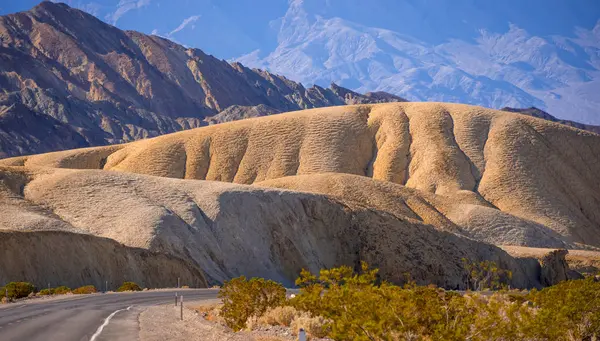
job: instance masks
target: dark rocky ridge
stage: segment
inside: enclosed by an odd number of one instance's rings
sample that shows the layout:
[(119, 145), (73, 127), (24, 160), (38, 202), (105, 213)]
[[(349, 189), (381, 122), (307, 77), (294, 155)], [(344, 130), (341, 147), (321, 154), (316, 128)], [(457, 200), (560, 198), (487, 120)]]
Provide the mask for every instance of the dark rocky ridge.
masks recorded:
[[(162, 38), (131, 31), (122, 31), (86, 13), (63, 4), (43, 2), (31, 10), (0, 17), (0, 101), (0, 157), (37, 153), (80, 147), (120, 143), (220, 122), (220, 116), (230, 120), (253, 116), (255, 112), (268, 114), (324, 106), (387, 101), (402, 101), (399, 97), (384, 93), (361, 95), (333, 84), (329, 90), (315, 85), (310, 88), (269, 72), (245, 67), (239, 63), (229, 63), (206, 54), (198, 49), (187, 48)], [(230, 113), (206, 120), (235, 105), (235, 116)], [(272, 108), (264, 113), (261, 108)]]
[(589, 125), (576, 122), (568, 120), (559, 119), (553, 116), (542, 110), (535, 107), (526, 108), (522, 109), (506, 107), (500, 110), (506, 111), (523, 114), (543, 119), (550, 121), (559, 123), (580, 129), (600, 134), (600, 126)]

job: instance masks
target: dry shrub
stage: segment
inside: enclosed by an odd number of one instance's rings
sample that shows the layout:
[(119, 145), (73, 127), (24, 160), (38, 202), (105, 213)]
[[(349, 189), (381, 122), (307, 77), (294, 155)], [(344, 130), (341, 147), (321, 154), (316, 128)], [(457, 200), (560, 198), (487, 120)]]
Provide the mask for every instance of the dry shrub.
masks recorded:
[(326, 319), (320, 316), (313, 317), (306, 313), (303, 313), (293, 319), (290, 326), (293, 333), (297, 335), (300, 328), (304, 329), (308, 335), (314, 337), (319, 338), (323, 338), (327, 336), (329, 332)]
[(84, 286), (77, 288), (72, 291), (73, 294), (92, 294), (97, 292), (97, 289), (92, 285), (87, 285), (89, 286)]
[(52, 294), (57, 295), (62, 295), (71, 293), (71, 289), (69, 287), (65, 286), (59, 286), (59, 287), (52, 289)]
[(262, 316), (258, 320), (258, 324), (266, 325), (270, 325), (274, 326), (277, 325), (289, 327), (294, 319), (295, 318), (301, 316), (301, 312), (290, 306), (278, 306), (280, 307), (271, 308)]
[(133, 282), (124, 282), (117, 290), (117, 292), (137, 291), (142, 291), (142, 289), (137, 283)]
[(217, 303), (212, 304), (207, 304), (191, 308), (197, 311), (205, 320), (225, 325), (224, 319), (220, 315), (220, 311), (223, 304)]

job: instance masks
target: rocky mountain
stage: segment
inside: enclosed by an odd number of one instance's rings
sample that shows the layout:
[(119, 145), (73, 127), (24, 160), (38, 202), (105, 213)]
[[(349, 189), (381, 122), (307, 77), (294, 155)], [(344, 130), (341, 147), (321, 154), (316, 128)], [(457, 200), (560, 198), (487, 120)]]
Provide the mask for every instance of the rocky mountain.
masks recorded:
[[(0, 95), (0, 157), (11, 156), (80, 147), (120, 143), (205, 125), (205, 120), (232, 106), (253, 107), (261, 105), (281, 111), (346, 104), (347, 98), (335, 94), (333, 90), (316, 86), (307, 88), (282, 76), (217, 59), (197, 49), (185, 47), (160, 37), (131, 31), (122, 31), (84, 12), (59, 3), (43, 2), (31, 10), (0, 17), (0, 87), (4, 90)], [(390, 95), (376, 97), (353, 94), (351, 102), (358, 98), (363, 102), (378, 102), (384, 97), (401, 100)]]
[[(600, 125), (600, 100), (597, 95), (600, 91), (600, 21), (591, 29), (571, 27), (569, 35), (535, 35), (509, 21), (497, 26), (492, 30), (482, 29), (486, 24), (505, 16), (504, 10), (514, 13), (532, 4), (485, 3), (474, 6), (471, 1), (379, 1), (370, 2), (330, 0), (325, 3), (317, 0), (290, 0), (288, 9), (284, 16), (272, 22), (271, 26), (277, 36), (275, 47), (256, 50), (236, 59), (246, 65), (263, 68), (305, 83), (327, 84), (334, 82), (357, 91), (384, 91), (397, 94), (411, 101), (434, 101), (468, 103), (492, 108), (533, 106), (552, 112), (559, 118)], [(436, 42), (430, 37), (445, 37)], [(417, 37), (430, 38), (427, 42)], [(396, 19), (401, 12), (402, 21)]]
[[(135, 248), (188, 260), (191, 266), (201, 269), (209, 285), (240, 275), (265, 277), (291, 285), (302, 267), (311, 270), (343, 264), (357, 266), (363, 260), (380, 269), (382, 279), (402, 284), (406, 272), (420, 284), (432, 283), (449, 288), (465, 288), (464, 257), (475, 261), (490, 260), (513, 272), (512, 287), (537, 287), (550, 282), (537, 259), (510, 256), (497, 245), (544, 248), (595, 249), (600, 248), (600, 179), (600, 135), (530, 116), (460, 104), (407, 102), (318, 108), (208, 126), (128, 143), (4, 159), (0, 163), (0, 228), (35, 235), (49, 230), (60, 231), (64, 240), (84, 234), (92, 235), (87, 261), (104, 260), (102, 248), (107, 246), (94, 238), (114, 239), (126, 248)], [(18, 277), (22, 272), (13, 270), (8, 276), (2, 271), (0, 277)]]
[(533, 107), (521, 109), (517, 108), (511, 108), (507, 107), (500, 110), (512, 112), (519, 113), (559, 123), (580, 129), (590, 131), (595, 133), (600, 134), (600, 126), (589, 125), (567, 120), (563, 120), (559, 119), (540, 109)]

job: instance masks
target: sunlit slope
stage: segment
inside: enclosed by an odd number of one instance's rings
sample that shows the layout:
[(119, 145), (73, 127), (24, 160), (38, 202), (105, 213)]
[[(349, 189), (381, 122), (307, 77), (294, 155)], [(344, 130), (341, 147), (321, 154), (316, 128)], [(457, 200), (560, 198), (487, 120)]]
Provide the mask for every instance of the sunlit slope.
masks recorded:
[[(433, 103), (394, 103), (389, 104), (320, 108), (205, 127), (118, 146), (61, 152), (0, 161), (4, 164), (78, 168), (100, 168), (166, 177), (215, 180), (247, 184), (289, 176), (330, 172), (362, 175), (398, 184), (449, 199), (456, 203), (479, 206), (465, 208), (464, 216), (476, 211), (478, 217), (486, 216), (501, 227), (517, 219), (546, 227), (561, 235), (565, 241), (600, 246), (600, 136), (595, 134), (535, 118), (468, 105)], [(455, 223), (468, 219), (455, 212)]]

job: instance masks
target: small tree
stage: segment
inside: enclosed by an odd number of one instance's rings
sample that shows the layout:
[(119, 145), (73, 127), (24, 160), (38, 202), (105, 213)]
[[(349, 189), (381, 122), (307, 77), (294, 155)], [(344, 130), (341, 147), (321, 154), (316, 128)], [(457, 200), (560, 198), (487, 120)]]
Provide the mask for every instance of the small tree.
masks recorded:
[(478, 263), (474, 262), (465, 258), (462, 258), (463, 266), (467, 274), (467, 288), (473, 290), (485, 290), (483, 289), (497, 290), (507, 286), (512, 278), (512, 271), (501, 269), (495, 262), (486, 260)]

